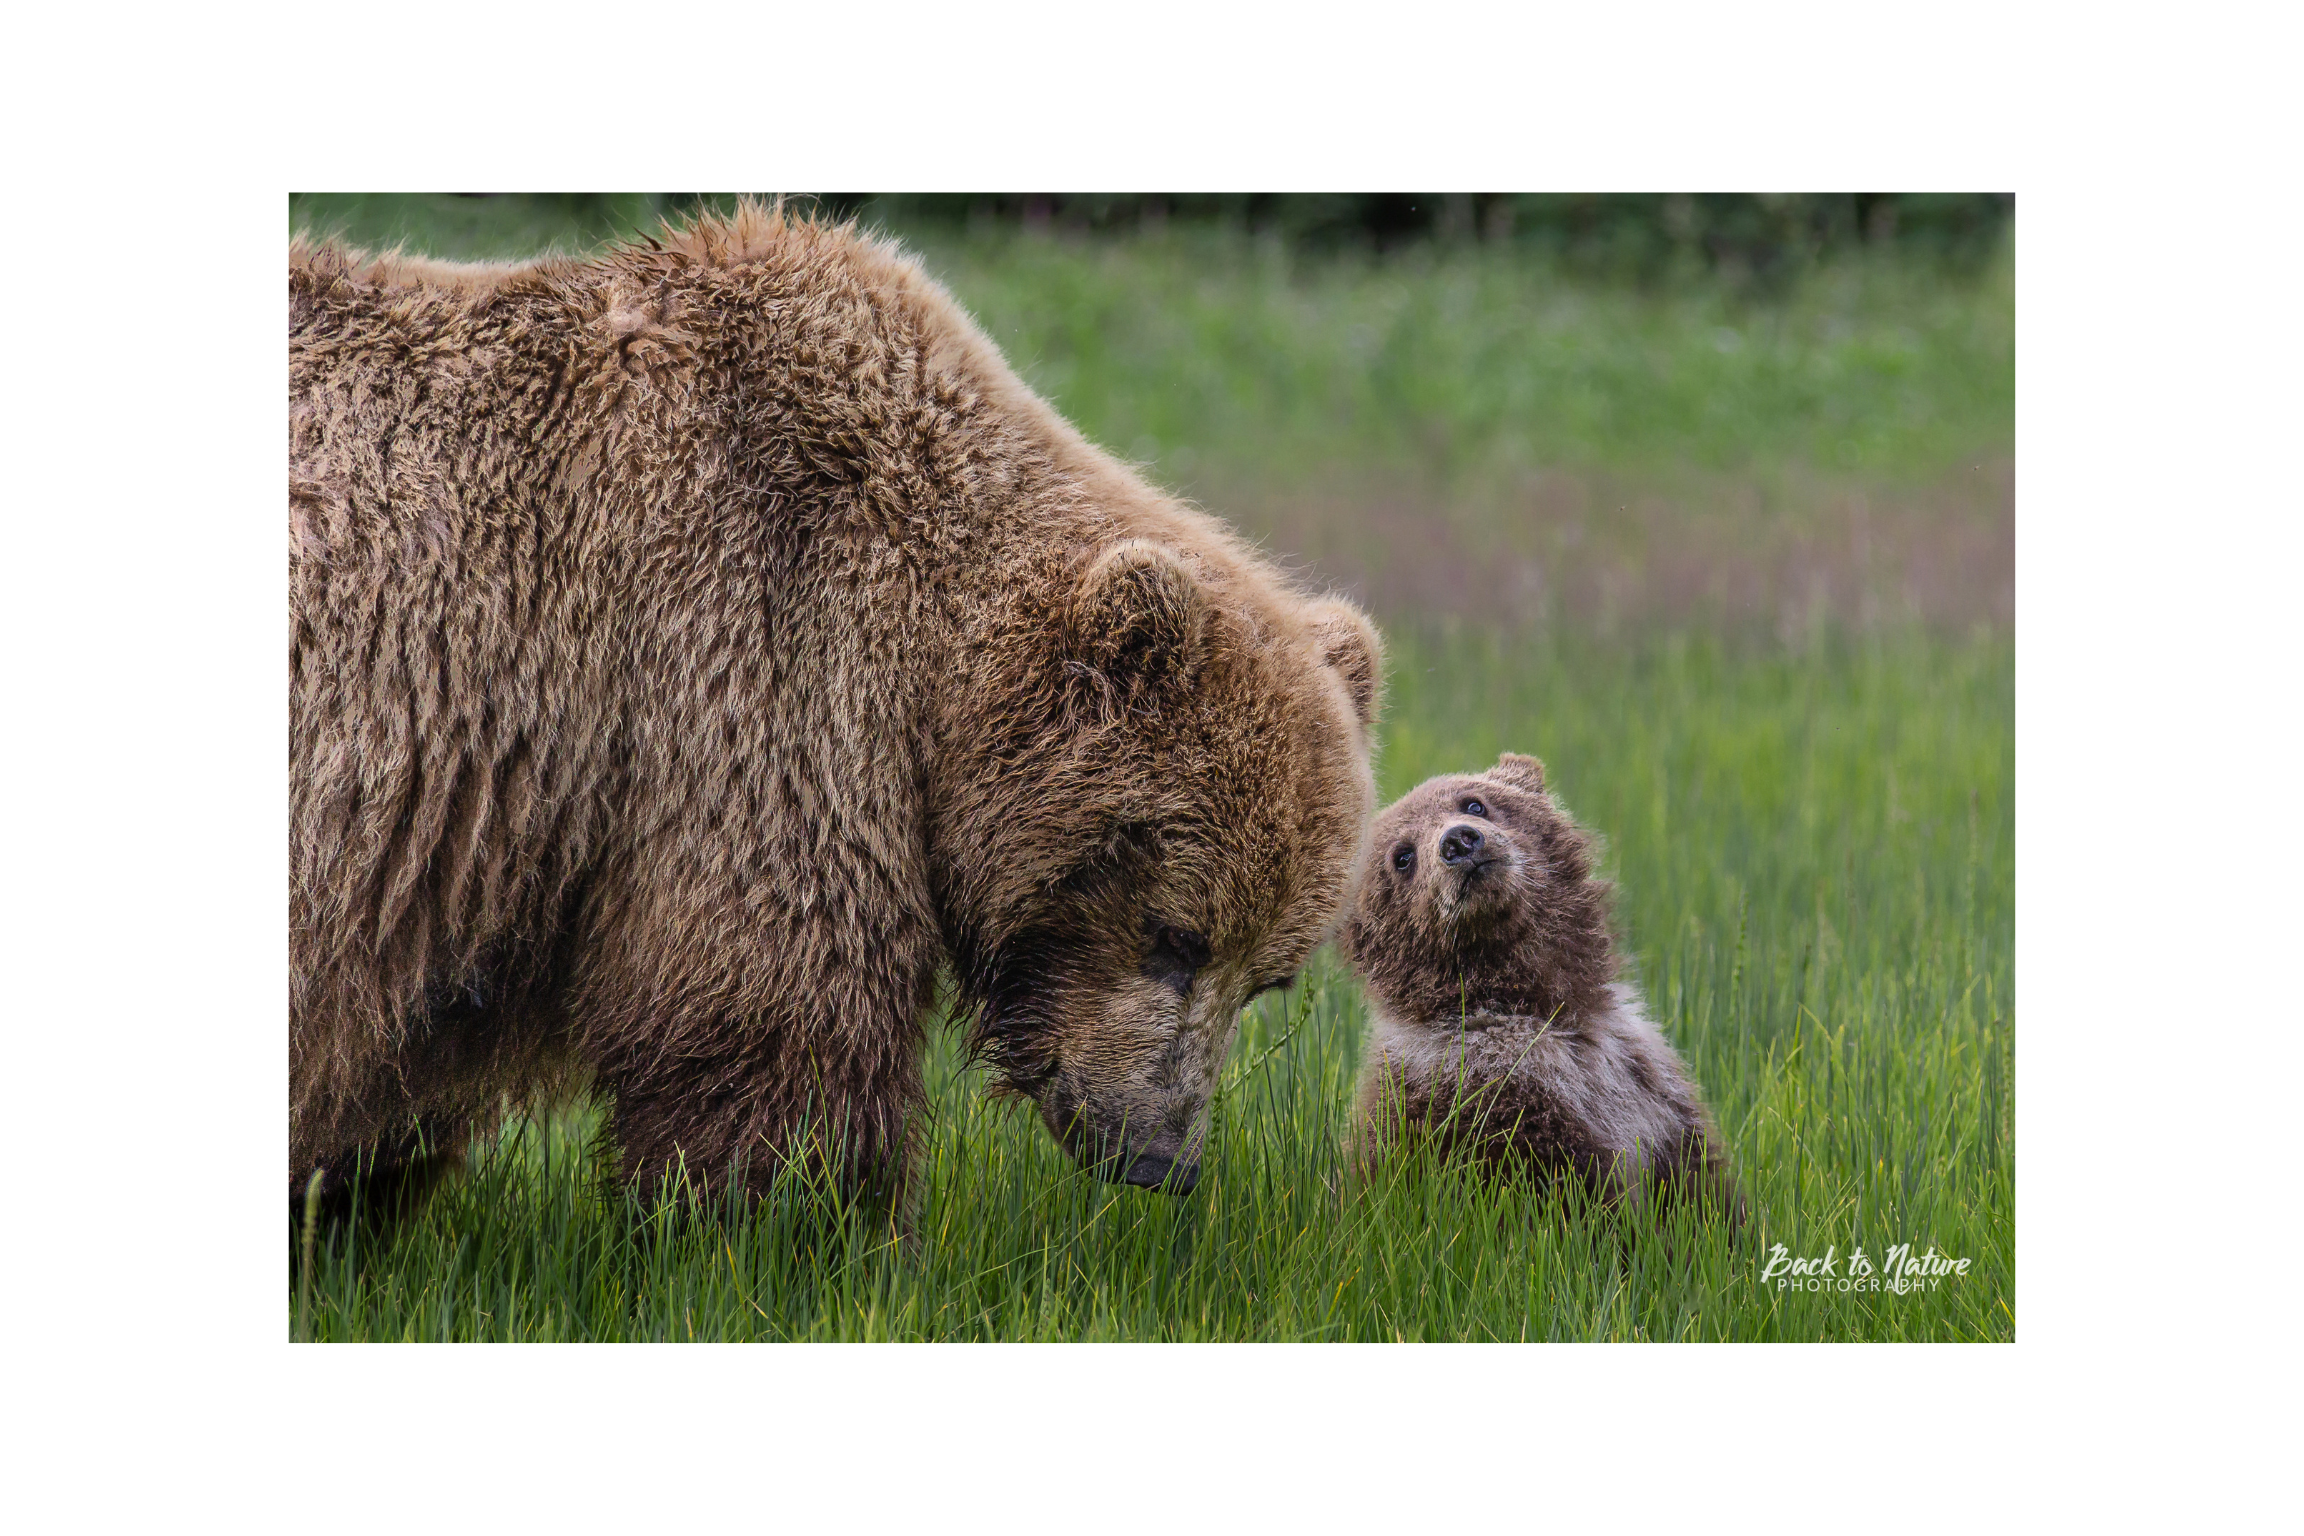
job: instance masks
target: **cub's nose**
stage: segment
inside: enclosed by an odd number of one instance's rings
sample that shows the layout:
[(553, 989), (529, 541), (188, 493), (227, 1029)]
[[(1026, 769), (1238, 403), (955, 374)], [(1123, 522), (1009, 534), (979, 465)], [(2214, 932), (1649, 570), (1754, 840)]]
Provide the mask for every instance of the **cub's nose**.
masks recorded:
[(1459, 865), (1475, 857), (1483, 846), (1483, 835), (1476, 829), (1467, 825), (1460, 825), (1446, 830), (1440, 842), (1440, 852), (1443, 863), (1450, 866)]

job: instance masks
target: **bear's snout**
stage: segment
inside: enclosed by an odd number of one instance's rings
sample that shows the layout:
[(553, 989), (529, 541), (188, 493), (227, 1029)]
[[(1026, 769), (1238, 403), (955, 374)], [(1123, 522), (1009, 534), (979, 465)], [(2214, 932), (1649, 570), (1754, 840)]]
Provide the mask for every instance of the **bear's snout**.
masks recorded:
[(1439, 844), (1441, 860), (1450, 867), (1462, 865), (1476, 858), (1484, 846), (1484, 835), (1471, 825), (1460, 824), (1445, 831)]
[(1179, 1196), (1189, 1194), (1195, 1186), (1199, 1175), (1199, 1161), (1180, 1164), (1170, 1154), (1148, 1150), (1131, 1159), (1121, 1177), (1123, 1182), (1134, 1186), (1159, 1189)]

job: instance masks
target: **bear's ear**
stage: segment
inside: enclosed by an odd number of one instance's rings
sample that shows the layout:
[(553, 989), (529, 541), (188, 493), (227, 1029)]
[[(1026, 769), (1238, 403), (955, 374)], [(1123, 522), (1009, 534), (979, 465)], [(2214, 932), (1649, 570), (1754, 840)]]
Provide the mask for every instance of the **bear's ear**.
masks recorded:
[(1071, 617), (1073, 650), (1077, 658), (1112, 681), (1137, 679), (1149, 682), (1188, 679), (1198, 665), (1206, 627), (1206, 601), (1197, 581), (1173, 552), (1148, 540), (1130, 539), (1114, 544), (1092, 562), (1076, 594)]
[(1382, 678), (1382, 650), (1380, 637), (1369, 618), (1356, 606), (1338, 599), (1324, 599), (1312, 605), (1312, 629), (1315, 646), (1322, 661), (1340, 674), (1362, 729), (1373, 727), (1380, 706)]
[(1540, 760), (1530, 755), (1507, 752), (1501, 755), (1495, 768), (1488, 771), (1487, 776), (1538, 794), (1545, 793), (1545, 770)]

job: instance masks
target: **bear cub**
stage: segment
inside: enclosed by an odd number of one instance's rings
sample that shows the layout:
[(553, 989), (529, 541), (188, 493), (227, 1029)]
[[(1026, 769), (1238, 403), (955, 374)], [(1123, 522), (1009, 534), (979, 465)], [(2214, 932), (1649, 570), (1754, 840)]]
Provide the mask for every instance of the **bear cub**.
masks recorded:
[(1733, 1219), (1742, 1211), (1715, 1128), (1676, 1053), (1645, 1014), (1635, 990), (1616, 979), (1607, 885), (1593, 877), (1591, 841), (1550, 796), (1539, 760), (1508, 752), (1488, 772), (1431, 778), (1379, 814), (1342, 946), (1372, 997), (1375, 1031), (1360, 1093), (1356, 1155), (1365, 1163), (1404, 1136), (1465, 1148), (1494, 1174), (1549, 1182), (1571, 1176), (1607, 1203), (1644, 1201), (1654, 1194), (1705, 1199)]

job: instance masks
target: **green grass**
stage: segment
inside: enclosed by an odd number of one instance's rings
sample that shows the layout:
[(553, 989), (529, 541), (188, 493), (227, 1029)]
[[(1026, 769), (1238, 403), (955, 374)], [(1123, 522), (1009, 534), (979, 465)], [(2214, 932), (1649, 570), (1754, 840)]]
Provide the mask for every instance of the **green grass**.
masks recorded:
[[(1458, 1170), (1403, 1163), (1364, 1189), (1343, 1177), (1339, 1151), (1365, 1016), (1356, 986), (1325, 960), (1298, 991), (1250, 1012), (1214, 1119), (1200, 1188), (1186, 1200), (1102, 1184), (1071, 1168), (1031, 1116), (986, 1098), (942, 1031), (930, 1066), (935, 1119), (922, 1147), (912, 1241), (892, 1242), (882, 1220), (789, 1185), (759, 1205), (691, 1214), (598, 1184), (587, 1115), (512, 1131), (382, 1247), (348, 1227), (322, 1231), (305, 1330), (317, 1338), (978, 1339), (1981, 1339), (2013, 1337), (2010, 648), (2003, 637), (1826, 643), (1810, 653), (1742, 650), (1687, 637), (1606, 648), (1476, 635), (1397, 641), (1383, 765), (1386, 793), (1514, 746), (1545, 756), (1560, 794), (1606, 836), (1638, 978), (1717, 1112), (1753, 1209), (1741, 1246), (1712, 1226), (1624, 1241), (1612, 1219), (1492, 1188)], [(1768, 1245), (1801, 1254), (1910, 1245), (1972, 1260), (1968, 1274), (1917, 1294), (1778, 1293), (1757, 1279)]]
[(1457, 483), (1515, 479), (1547, 466), (1646, 470), (1661, 460), (1734, 471), (1787, 460), (1844, 471), (1924, 477), (1983, 447), (2006, 449), (2013, 410), (2012, 307), (1998, 301), (2010, 277), (2005, 261), (1973, 287), (1894, 262), (1858, 262), (1824, 272), (1777, 303), (1750, 303), (1709, 284), (1650, 293), (1595, 284), (1521, 255), (1476, 247), (1416, 248), (1397, 258), (1305, 257), (1231, 233), (1185, 230), (1151, 241), (1072, 244), (1000, 230), (920, 242), (930, 265), (967, 303), (1030, 381), (1100, 440), (1176, 479), (1335, 479), (1366, 466)]
[[(2013, 1337), (2012, 638), (2005, 623), (1963, 628), (1961, 592), (2005, 578), (2004, 505), (1940, 487), (1946, 471), (2011, 451), (2013, 286), (2006, 254), (1979, 280), (1876, 259), (1842, 264), (1764, 302), (1703, 282), (1632, 292), (1479, 246), (1309, 259), (1235, 233), (1175, 225), (1157, 239), (1081, 242), (1001, 228), (903, 230), (1030, 378), (1090, 433), (1294, 553), (1350, 554), (1373, 579), (1422, 561), (1420, 581), (1370, 581), (1390, 633), (1390, 698), (1380, 768), (1386, 793), (1520, 749), (1545, 758), (1557, 791), (1605, 838), (1635, 976), (1717, 1112), (1753, 1210), (1741, 1245), (1715, 1228), (1628, 1237), (1625, 1222), (1496, 1190), (1460, 1171), (1403, 1161), (1367, 1188), (1342, 1178), (1339, 1149), (1366, 1016), (1356, 985), (1326, 960), (1245, 1020), (1195, 1193), (1184, 1201), (1098, 1183), (1071, 1168), (1030, 1113), (989, 1100), (939, 1028), (909, 1241), (818, 1192), (786, 1184), (758, 1206), (681, 1214), (645, 1193), (602, 1186), (593, 1112), (508, 1128), (469, 1173), (391, 1235), (323, 1227), (291, 1326), (309, 1338), (1966, 1339)], [(464, 258), (589, 248), (660, 206), (637, 196), (603, 213), (550, 199), (295, 197), (292, 222)], [(1853, 608), (1778, 601), (1766, 622), (1697, 627), (1705, 572), (1772, 560), (1795, 598), (1829, 570), (1833, 537), (1863, 580), (1934, 597), (1852, 623)], [(1798, 1256), (1909, 1244), (1972, 1260), (1967, 1275), (1909, 1295), (1775, 1292), (1757, 1279), (1773, 1243)], [(1463, 573), (1509, 571), (1532, 560), (1563, 598), (1542, 623), (1481, 627)], [(1648, 580), (1636, 623), (1579, 624), (1572, 599)], [(1533, 476), (1565, 474), (1587, 490), (1568, 512), (1523, 492)]]

